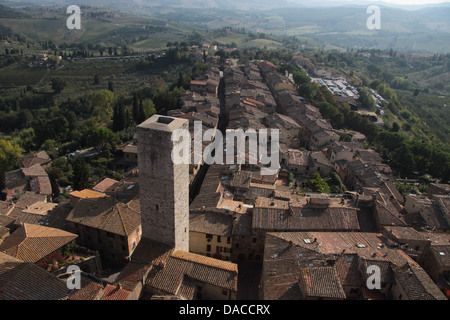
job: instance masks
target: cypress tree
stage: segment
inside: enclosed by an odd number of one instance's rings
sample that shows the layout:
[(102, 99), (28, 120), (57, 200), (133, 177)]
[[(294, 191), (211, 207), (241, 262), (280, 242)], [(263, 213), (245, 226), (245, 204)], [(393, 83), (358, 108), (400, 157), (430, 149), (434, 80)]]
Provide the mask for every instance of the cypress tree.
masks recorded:
[(141, 123), (145, 121), (146, 119), (146, 117), (145, 112), (143, 106), (143, 102), (141, 98), (139, 101), (139, 112), (138, 121), (139, 119), (138, 123)]
[(88, 188), (89, 188), (89, 180), (90, 172), (89, 167), (84, 158), (80, 156), (78, 156), (75, 160), (74, 166), (73, 169), (73, 189), (76, 190), (82, 190)]
[(135, 123), (138, 123), (139, 121), (139, 102), (136, 94), (134, 94), (133, 99), (133, 119)]

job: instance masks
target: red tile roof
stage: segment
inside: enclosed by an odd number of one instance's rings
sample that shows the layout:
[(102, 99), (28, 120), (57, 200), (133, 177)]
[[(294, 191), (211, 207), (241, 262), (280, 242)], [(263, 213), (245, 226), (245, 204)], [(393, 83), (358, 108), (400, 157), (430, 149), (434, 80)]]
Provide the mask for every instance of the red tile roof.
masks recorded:
[(345, 299), (346, 295), (340, 282), (335, 268), (331, 267), (312, 267), (310, 268), (302, 268), (300, 271), (300, 281), (302, 292), (305, 297), (325, 298), (332, 299)]
[(78, 237), (77, 235), (58, 229), (38, 225), (24, 224), (24, 225), (15, 230), (10, 236), (6, 238), (0, 246), (0, 251), (27, 262), (37, 262), (48, 255), (57, 250)]
[(95, 186), (92, 189), (95, 191), (104, 193), (107, 190), (119, 182), (113, 179), (107, 178), (106, 178), (103, 180)]
[(101, 299), (102, 300), (128, 300), (131, 294), (131, 292), (123, 289), (120, 285), (115, 286), (111, 285), (107, 284), (104, 289), (104, 293)]
[(63, 300), (68, 298), (69, 290), (65, 282), (59, 279), (33, 263), (19, 262), (4, 262), (0, 264), (0, 300)]

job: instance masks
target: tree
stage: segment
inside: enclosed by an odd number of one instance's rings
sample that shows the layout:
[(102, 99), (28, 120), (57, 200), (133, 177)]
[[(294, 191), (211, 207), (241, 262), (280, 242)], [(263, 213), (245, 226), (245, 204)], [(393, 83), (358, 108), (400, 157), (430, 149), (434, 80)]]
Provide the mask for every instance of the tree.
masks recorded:
[(0, 189), (4, 188), (4, 176), (6, 172), (14, 169), (17, 164), (18, 160), (22, 155), (23, 149), (18, 145), (14, 144), (7, 140), (0, 139)]
[(391, 131), (394, 132), (398, 132), (400, 129), (400, 125), (396, 122), (394, 122), (392, 126), (392, 127)]
[(144, 111), (143, 102), (143, 100), (141, 99), (139, 100), (138, 117), (138, 123), (141, 123), (145, 121), (146, 119), (146, 115)]
[(311, 102), (314, 100), (317, 94), (318, 90), (317, 86), (311, 82), (307, 83), (305, 83), (301, 84), (298, 88), (298, 94)]
[(374, 110), (375, 108), (375, 102), (369, 89), (370, 88), (364, 87), (363, 87), (359, 89), (359, 100), (362, 106), (362, 108), (369, 110)]
[(86, 97), (86, 104), (90, 110), (93, 116), (98, 116), (101, 122), (105, 122), (110, 120), (113, 114), (113, 107), (116, 99), (114, 93), (108, 90), (101, 89), (103, 90), (94, 91)]
[(90, 187), (89, 179), (90, 175), (90, 169), (84, 158), (80, 156), (78, 156), (75, 160), (73, 167), (73, 189), (76, 190), (82, 190)]
[(67, 84), (66, 80), (61, 78), (55, 78), (51, 80), (51, 86), (55, 93), (60, 93), (63, 91)]
[(120, 141), (119, 137), (112, 131), (109, 129), (104, 127), (100, 127), (93, 130), (90, 137), (90, 145), (93, 147), (99, 147), (99, 146), (103, 149), (104, 147), (108, 145), (113, 148), (115, 148)]
[(327, 183), (327, 180), (321, 177), (320, 173), (316, 172), (312, 175), (312, 180), (311, 178), (310, 183), (314, 192), (325, 193), (331, 193), (331, 190)]
[(311, 82), (311, 79), (304, 73), (299, 71), (295, 71), (293, 74), (293, 78), (297, 86), (299, 86), (305, 83), (307, 83)]
[(114, 107), (113, 120), (113, 131), (116, 132), (121, 131), (125, 129), (128, 123), (127, 122), (125, 109), (124, 104), (122, 100), (120, 100), (120, 101), (116, 103)]
[(138, 123), (139, 119), (139, 100), (136, 93), (135, 95), (134, 93), (133, 98), (132, 108), (133, 112), (133, 119), (135, 123)]

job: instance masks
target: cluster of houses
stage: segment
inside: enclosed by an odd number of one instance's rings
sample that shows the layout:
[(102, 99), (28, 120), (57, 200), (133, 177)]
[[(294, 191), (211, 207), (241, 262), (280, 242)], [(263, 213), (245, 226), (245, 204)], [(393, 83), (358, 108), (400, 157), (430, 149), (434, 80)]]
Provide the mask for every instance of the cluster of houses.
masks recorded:
[[(7, 193), (10, 197), (0, 203), (0, 281), (6, 273), (8, 279), (0, 282), (0, 299), (71, 299), (76, 300), (187, 299), (240, 299), (240, 265), (251, 265), (252, 273), (260, 275), (260, 282), (253, 284), (259, 298), (268, 300), (329, 299), (375, 299), (446, 300), (450, 295), (450, 185), (432, 184), (427, 194), (403, 197), (395, 186), (396, 180), (390, 168), (375, 151), (363, 148), (364, 136), (353, 131), (351, 141), (341, 141), (342, 134), (321, 117), (319, 110), (298, 96), (292, 82), (267, 60), (234, 67), (217, 57), (209, 56), (209, 68), (203, 76), (192, 81), (190, 88), (180, 96), (180, 108), (172, 111), (165, 117), (155, 116), (143, 123), (140, 132), (155, 130), (162, 132), (149, 140), (162, 149), (147, 154), (140, 144), (147, 141), (141, 136), (128, 146), (131, 161), (135, 161), (140, 168), (120, 181), (107, 178), (91, 189), (73, 191), (68, 201), (57, 204), (51, 203), (51, 193), (34, 187), (41, 176), (30, 176), (33, 167), (49, 165), (42, 153), (22, 160), (22, 168), (7, 174)], [(148, 182), (139, 181), (142, 175), (149, 179), (166, 172), (167, 168), (153, 168), (152, 161), (159, 164), (169, 144), (163, 138), (178, 123), (183, 123), (194, 133), (196, 121), (202, 121), (201, 135), (208, 129), (280, 129), (280, 165), (274, 174), (262, 176), (260, 164), (204, 164), (202, 160), (189, 164), (188, 179), (184, 180), (177, 168), (151, 188), (174, 190), (167, 198), (177, 200), (174, 231), (188, 235), (188, 250), (157, 241), (148, 234), (149, 212), (167, 214), (166, 203), (154, 204)], [(335, 172), (349, 191), (339, 194), (297, 193), (291, 184), (290, 176), (308, 177), (317, 171), (324, 178)], [(81, 290), (69, 289), (65, 283), (70, 275), (65, 271), (71, 263), (81, 268)], [(374, 265), (380, 272), (380, 287), (367, 286)], [(179, 205), (179, 199), (184, 198), (183, 187), (175, 185), (182, 180), (190, 185), (189, 203)], [(189, 223), (178, 213), (185, 204)], [(191, 133), (192, 145), (203, 139), (195, 140)], [(12, 193), (19, 199), (13, 202)]]

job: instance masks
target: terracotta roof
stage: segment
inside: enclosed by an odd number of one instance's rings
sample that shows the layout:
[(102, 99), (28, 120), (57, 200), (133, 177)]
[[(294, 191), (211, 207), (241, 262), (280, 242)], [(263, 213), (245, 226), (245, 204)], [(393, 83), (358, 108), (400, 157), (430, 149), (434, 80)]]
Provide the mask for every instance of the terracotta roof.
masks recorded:
[(48, 177), (48, 175), (45, 170), (44, 170), (40, 164), (37, 164), (30, 167), (22, 168), (21, 170), (26, 177)]
[(30, 206), (33, 205), (38, 202), (46, 202), (47, 200), (47, 196), (42, 194), (38, 194), (31, 192), (27, 191), (26, 193), (22, 195), (16, 203), (15, 206), (16, 208), (25, 209)]
[(249, 213), (241, 214), (236, 215), (236, 216), (233, 223), (233, 235), (244, 235), (248, 236), (252, 235), (252, 230), (251, 226), (252, 222), (252, 214), (250, 211)]
[[(349, 232), (289, 232), (273, 233), (266, 233), (266, 239), (262, 280), (263, 286), (262, 299), (300, 299), (295, 284), (300, 279), (301, 268), (314, 268), (331, 267), (335, 269), (336, 277), (332, 278), (339, 281), (333, 290), (340, 291), (340, 286), (355, 286), (364, 287), (368, 275), (366, 271), (369, 266), (375, 265), (381, 268), (382, 283), (391, 284), (395, 282), (393, 269), (409, 266), (419, 268), (421, 267), (403, 251), (398, 248), (390, 246), (390, 241), (377, 233)], [(323, 272), (328, 276), (335, 271), (328, 270), (324, 271), (318, 269), (317, 274)], [(429, 285), (432, 291), (437, 289), (426, 279), (424, 285)], [(317, 282), (318, 290), (321, 290), (320, 278)]]
[[(49, 226), (55, 228), (63, 229), (64, 225), (65, 224), (61, 224), (61, 219), (65, 218), (64, 214), (58, 215), (63, 212), (59, 209), (64, 206), (53, 203), (51, 203), (44, 201), (40, 201), (34, 202), (34, 201), (40, 199), (35, 197), (28, 197), (21, 202), (10, 212), (9, 216), (16, 219), (16, 224), (33, 224)], [(20, 207), (26, 204), (26, 203), (30, 203), (23, 208)]]
[(138, 285), (142, 284), (142, 282), (147, 276), (151, 268), (151, 265), (144, 263), (139, 262), (131, 261), (124, 267), (118, 276), (116, 282), (121, 284), (123, 289), (131, 292), (135, 290)]
[(170, 256), (174, 250), (173, 247), (163, 244), (147, 238), (143, 236), (136, 248), (132, 254), (131, 261), (135, 261), (147, 264), (158, 265), (166, 263)]
[(80, 290), (76, 290), (72, 293), (68, 299), (71, 300), (83, 300), (81, 301), (90, 300), (99, 300), (103, 293), (103, 287), (101, 284), (91, 281), (85, 281), (83, 276), (81, 279), (81, 288)]
[(57, 250), (78, 237), (77, 235), (58, 229), (38, 225), (28, 224), (24, 224), (24, 225), (15, 230), (10, 236), (6, 238), (0, 246), (0, 251), (27, 262), (37, 262), (48, 255)]
[(307, 297), (316, 297), (332, 299), (345, 299), (346, 295), (340, 282), (335, 268), (331, 267), (312, 267), (310, 268), (302, 268), (300, 271), (300, 281), (303, 294)]
[(55, 207), (59, 205), (55, 203), (44, 202), (40, 201), (33, 204), (22, 210), (22, 211), (26, 213), (30, 213), (42, 215), (47, 215), (47, 213), (55, 208)]
[(219, 165), (211, 165), (204, 179), (201, 187), (199, 193), (194, 200), (190, 205), (190, 210), (200, 210), (210, 208), (216, 208), (221, 198), (220, 187), (221, 183), (222, 171), (225, 166)]
[(74, 191), (70, 193), (70, 196), (77, 198), (84, 199), (92, 199), (108, 197), (108, 196), (103, 193), (88, 189), (83, 189), (85, 190), (78, 191)]
[(0, 300), (63, 300), (68, 298), (69, 291), (65, 282), (59, 279), (33, 263), (19, 262), (5, 262), (0, 264)]
[(189, 230), (192, 232), (196, 232), (223, 236), (230, 237), (232, 236), (233, 222), (233, 216), (227, 214), (215, 212), (205, 212), (207, 213), (193, 215), (189, 222)]
[(202, 264), (209, 267), (220, 269), (232, 272), (238, 272), (238, 268), (237, 264), (231, 263), (226, 261), (215, 259), (192, 253), (179, 250), (173, 253), (171, 257), (195, 263)]
[(362, 278), (361, 273), (358, 268), (359, 259), (356, 254), (347, 255), (345, 254), (339, 257), (338, 257), (335, 264), (335, 268), (339, 278), (342, 286), (359, 286), (362, 282)]
[(41, 176), (37, 177), (32, 177), (30, 181), (30, 187), (31, 191), (41, 194), (46, 195), (51, 195), (52, 193), (52, 188), (50, 180), (48, 176)]
[(405, 241), (406, 240), (419, 240), (426, 241), (426, 236), (425, 234), (418, 231), (411, 227), (397, 226), (384, 226), (383, 229), (393, 236), (395, 240)]
[(14, 207), (14, 204), (12, 202), (0, 201), (0, 215), (4, 215), (6, 216), (11, 212)]
[(5, 178), (4, 185), (5, 183), (5, 188), (10, 190), (21, 187), (26, 188), (28, 184), (28, 180), (23, 173), (21, 169), (16, 169), (18, 170), (9, 171), (5, 173)]
[(95, 186), (92, 189), (95, 191), (104, 193), (107, 190), (119, 182), (113, 179), (107, 178), (106, 178), (103, 180)]
[(191, 83), (191, 85), (196, 85), (205, 86), (207, 85), (207, 81), (205, 80), (192, 80)]
[(299, 207), (295, 205), (288, 209), (278, 208), (267, 208), (255, 207), (253, 211), (253, 228), (274, 231), (300, 231), (304, 230), (325, 231), (355, 231), (360, 230), (358, 218), (358, 209), (350, 207), (335, 207), (317, 208), (305, 206)]
[(73, 290), (68, 300), (129, 300), (133, 290), (129, 290), (123, 287), (122, 283), (114, 284), (108, 283), (104, 284), (103, 282), (98, 279), (94, 280), (87, 275), (81, 274), (81, 290)]
[(135, 210), (135, 208), (120, 202), (111, 197), (102, 197), (104, 198), (90, 199), (83, 199), (78, 202), (66, 219), (66, 221), (83, 225), (97, 229), (102, 230), (123, 236), (128, 236), (138, 228), (141, 224), (141, 219), (140, 212)]
[(191, 279), (196, 282), (201, 283), (207, 283), (211, 285), (230, 290), (237, 291), (237, 264), (215, 259), (204, 256), (182, 251), (176, 251), (167, 259), (166, 263), (159, 265), (153, 267), (147, 279), (146, 285), (169, 294), (179, 295), (188, 293), (189, 297), (192, 291), (188, 289), (190, 286), (186, 279)]
[(131, 293), (130, 291), (125, 290), (119, 285), (115, 286), (107, 284), (103, 290), (103, 295), (101, 299), (102, 300), (126, 300), (130, 297)]
[(446, 268), (450, 268), (450, 245), (436, 245), (432, 244), (431, 247), (431, 253), (435, 258), (440, 266), (441, 267)]
[(24, 262), (21, 260), (4, 253), (0, 252), (0, 265), (6, 262)]
[(308, 167), (306, 166), (311, 166), (313, 165), (310, 160), (310, 152), (306, 151), (302, 151), (293, 149), (289, 149), (288, 152), (288, 157), (289, 155), (288, 161), (288, 165), (303, 166)]
[(23, 167), (30, 167), (37, 164), (43, 165), (41, 164), (47, 164), (51, 162), (51, 159), (45, 151), (41, 151), (41, 152), (23, 157), (20, 160), (20, 166)]
[(408, 300), (444, 300), (448, 301), (444, 294), (443, 294), (428, 275), (422, 268), (413, 265), (409, 265), (405, 268), (399, 269), (394, 269), (395, 276), (399, 284), (407, 296)]

